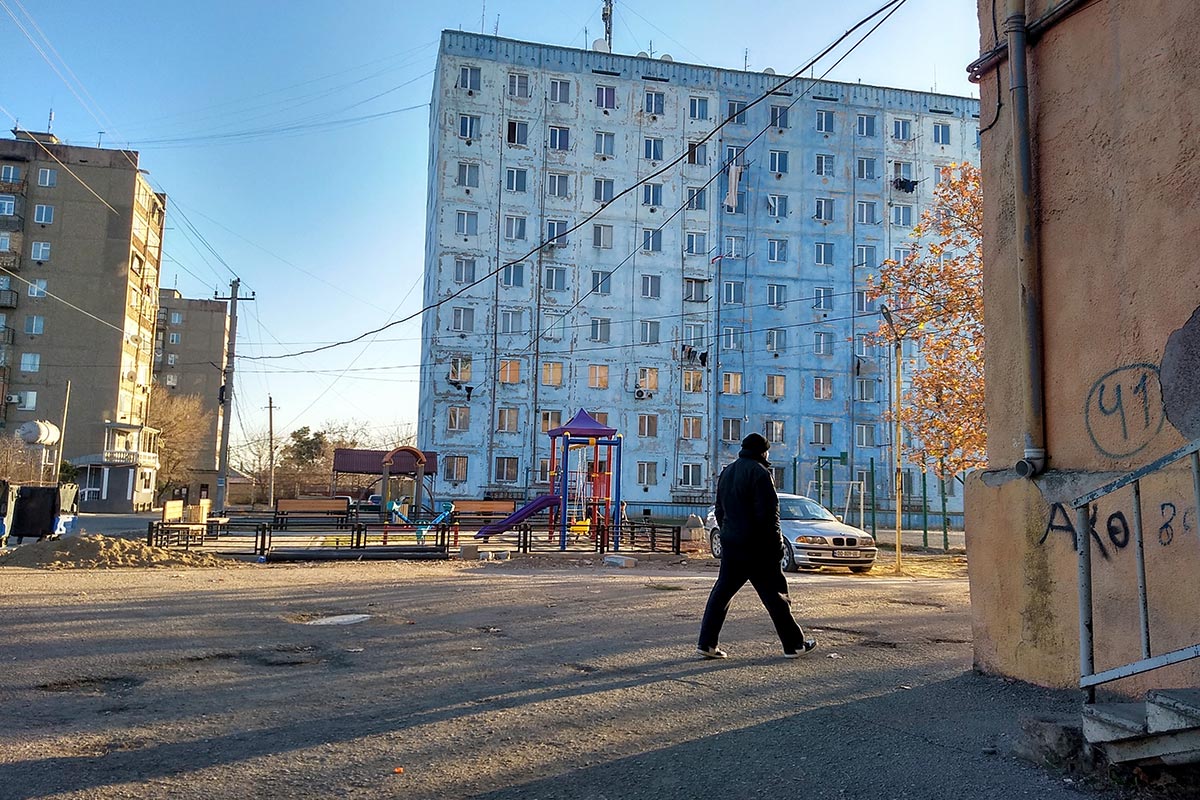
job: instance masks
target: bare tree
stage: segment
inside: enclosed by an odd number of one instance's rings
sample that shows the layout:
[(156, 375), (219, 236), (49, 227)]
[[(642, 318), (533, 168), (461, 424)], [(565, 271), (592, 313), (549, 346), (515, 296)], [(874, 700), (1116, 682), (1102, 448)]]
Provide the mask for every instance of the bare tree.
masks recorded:
[(201, 468), (206, 448), (214, 443), (207, 442), (210, 425), (205, 413), (203, 397), (193, 394), (176, 394), (157, 388), (151, 399), (148, 424), (159, 430), (159, 466), (156, 489), (160, 499), (168, 495), (175, 489), (189, 484), (196, 471)]

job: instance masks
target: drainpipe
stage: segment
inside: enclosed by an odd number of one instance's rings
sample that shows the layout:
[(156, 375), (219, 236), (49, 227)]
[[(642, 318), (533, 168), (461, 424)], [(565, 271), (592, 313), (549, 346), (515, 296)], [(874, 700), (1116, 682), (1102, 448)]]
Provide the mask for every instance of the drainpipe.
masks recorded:
[(1044, 470), (1047, 457), (1045, 447), (1043, 356), (1041, 280), (1035, 212), (1035, 194), (1032, 163), (1028, 87), (1025, 0), (1008, 0), (1005, 27), (1008, 43), (1010, 73), (1013, 153), (1016, 172), (1014, 183), (1018, 273), (1021, 316), (1025, 346), (1023, 352), (1024, 389), (1023, 393), (1024, 447), (1023, 455), (1014, 468), (1019, 476), (1031, 478)]

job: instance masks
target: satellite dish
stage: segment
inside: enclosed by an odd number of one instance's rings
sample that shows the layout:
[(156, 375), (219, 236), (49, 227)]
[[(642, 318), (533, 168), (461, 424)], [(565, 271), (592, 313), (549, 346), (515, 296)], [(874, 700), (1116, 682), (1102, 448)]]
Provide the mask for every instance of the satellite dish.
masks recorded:
[(595, 40), (592, 44), (592, 50), (598, 52), (607, 53), (612, 51), (605, 39), (601, 38)]
[(768, 67), (763, 70), (763, 74), (773, 75), (777, 74), (773, 68)]
[(638, 59), (639, 58), (647, 58), (649, 57), (647, 52), (643, 51), (639, 51), (637, 54)]
[(666, 62), (673, 62), (673, 57), (668, 54), (663, 54), (660, 58), (661, 61)]

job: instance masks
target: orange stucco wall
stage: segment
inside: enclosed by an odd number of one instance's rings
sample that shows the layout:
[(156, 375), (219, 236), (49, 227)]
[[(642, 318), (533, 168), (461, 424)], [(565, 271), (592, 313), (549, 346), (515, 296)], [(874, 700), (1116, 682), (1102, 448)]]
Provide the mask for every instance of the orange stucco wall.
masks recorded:
[[(973, 478), (967, 490), (967, 530), (977, 661), (980, 668), (1050, 685), (1074, 685), (1078, 676), (1076, 552), (1068, 500), (1116, 475), (1136, 468), (1188, 441), (1176, 426), (1181, 408), (1165, 406), (1158, 373), (1169, 338), (1200, 308), (1200, 266), (1196, 263), (1194, 235), (1200, 228), (1200, 89), (1200, 17), (1190, 3), (1147, 0), (1110, 0), (1092, 5), (1062, 20), (1029, 50), (1030, 98), (1042, 271), (1048, 473), (1033, 483), (1004, 472), (1022, 455), (1022, 336), (1018, 314), (1008, 62), (981, 83), (981, 125), (993, 120), (998, 80), (1003, 107), (996, 125), (981, 136), (985, 211), (985, 302), (989, 471)], [(1142, 490), (1154, 652), (1200, 642), (1200, 628), (1189, 591), (1200, 572), (1197, 511), (1185, 462), (1180, 469), (1148, 480)], [(1132, 493), (1125, 490), (1100, 503), (1094, 528), (1096, 650), (1099, 669), (1138, 658), (1139, 641), (1133, 542), (1125, 534), (1133, 523)], [(1200, 664), (1195, 663), (1115, 687), (1124, 691), (1200, 680)], [(992, 0), (981, 1), (981, 51), (992, 48)], [(1027, 15), (1032, 22), (1052, 3), (1030, 0)], [(1003, 38), (1005, 1), (998, 0), (998, 24)]]

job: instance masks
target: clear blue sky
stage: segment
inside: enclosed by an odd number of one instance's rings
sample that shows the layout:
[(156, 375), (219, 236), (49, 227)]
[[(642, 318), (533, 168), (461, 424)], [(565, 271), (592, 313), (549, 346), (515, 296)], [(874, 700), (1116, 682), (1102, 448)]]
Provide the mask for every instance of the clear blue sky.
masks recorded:
[[(52, 106), (55, 134), (70, 143), (94, 145), (102, 129), (104, 143), (138, 148), (151, 179), (258, 298), (241, 317), (238, 352), (250, 355), (287, 352), (352, 336), (420, 309), (429, 101), (439, 33), (445, 28), (494, 31), (507, 37), (580, 47), (602, 35), (599, 0), (560, 0), (550, 5), (510, 0), (419, 2), (404, 0), (177, 2), (126, 0), (105, 7), (81, 0), (0, 0), (0, 47), (5, 54), (6, 78), (1, 105), (27, 129), (44, 130)], [(625, 54), (652, 49), (683, 61), (739, 68), (748, 56), (750, 68), (792, 72), (883, 0), (722, 2), (666, 0), (616, 0), (614, 49)], [(382, 431), (416, 419), (419, 320), (362, 343), (300, 359), (239, 363), (238, 394), (243, 424), (234, 428), (234, 439), (265, 431), (267, 394), (275, 396), (277, 433), (339, 419)], [(829, 78), (977, 96), (963, 69), (980, 52), (974, 0), (910, 0)], [(175, 216), (169, 215), (162, 283), (193, 297), (209, 297), (217, 285), (227, 293), (230, 273)], [(13, 22), (17, 16), (63, 74), (83, 84), (73, 92)]]

